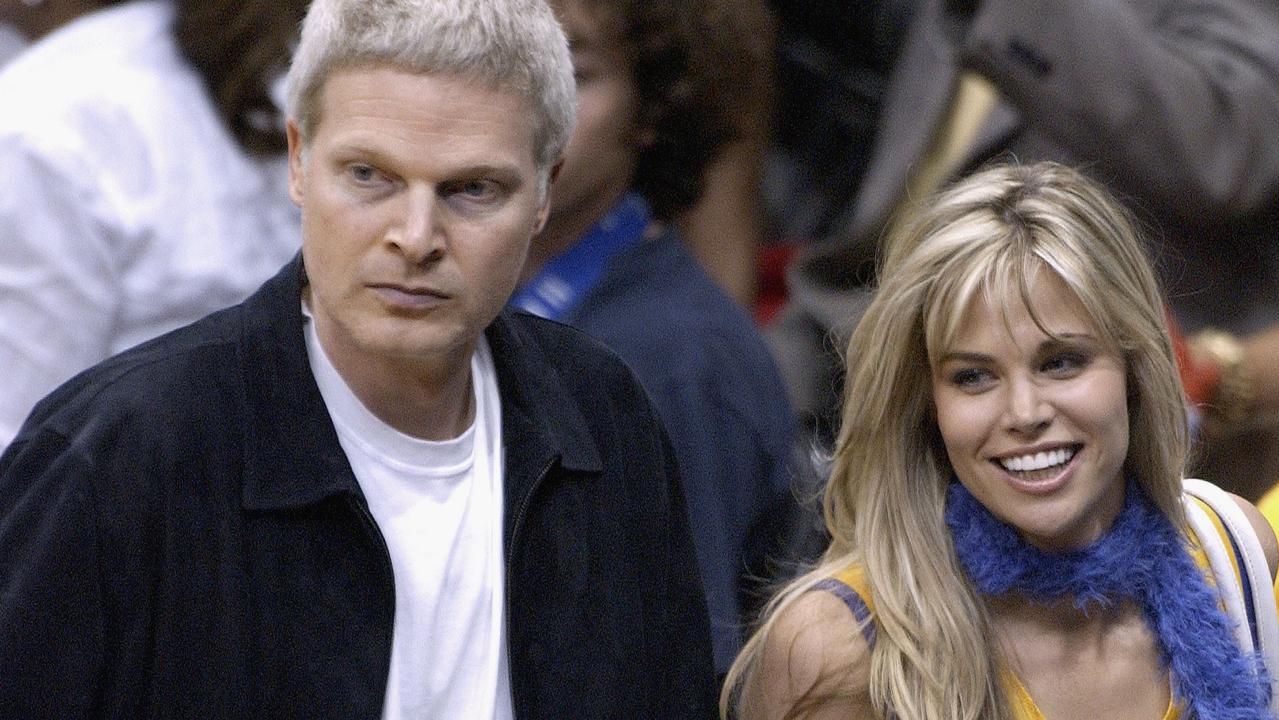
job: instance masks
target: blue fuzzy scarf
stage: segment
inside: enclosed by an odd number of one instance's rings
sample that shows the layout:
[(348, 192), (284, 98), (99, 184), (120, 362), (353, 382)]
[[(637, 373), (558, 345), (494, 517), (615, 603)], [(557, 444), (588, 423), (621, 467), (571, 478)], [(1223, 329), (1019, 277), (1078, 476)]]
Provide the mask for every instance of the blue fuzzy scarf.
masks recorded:
[(962, 567), (981, 593), (991, 597), (1015, 593), (1044, 605), (1068, 597), (1085, 613), (1094, 607), (1109, 607), (1126, 598), (1142, 607), (1146, 620), (1157, 636), (1164, 660), (1171, 672), (1173, 693), (1189, 716), (1201, 720), (1260, 720), (1268, 718), (1269, 684), (1258, 680), (1265, 674), (1258, 659), (1244, 656), (1235, 643), (1230, 621), (1219, 607), (1217, 594), (1187, 551), (1184, 538), (1133, 481), (1127, 484), (1124, 508), (1110, 531), (1090, 546), (1061, 554), (1045, 553), (1024, 540), (1017, 531), (995, 518), (960, 482), (951, 483), (945, 514)]

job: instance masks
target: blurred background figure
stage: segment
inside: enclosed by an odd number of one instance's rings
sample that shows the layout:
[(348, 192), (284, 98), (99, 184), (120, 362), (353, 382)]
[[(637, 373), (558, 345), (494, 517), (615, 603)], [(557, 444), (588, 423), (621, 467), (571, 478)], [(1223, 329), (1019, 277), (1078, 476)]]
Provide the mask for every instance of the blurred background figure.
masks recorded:
[[(36, 42), (0, 72), (0, 348), (0, 366), (5, 369), (6, 391), (0, 394), (0, 448), (9, 442), (34, 403), (55, 386), (96, 361), (245, 297), (298, 250), (297, 212), (286, 194), (283, 122), (273, 93), (286, 67), (289, 47), (307, 5), (303, 0), (145, 0), (112, 5), (77, 17)], [(63, 5), (48, 0), (28, 9), (34, 13)]]
[(671, 222), (696, 203), (710, 182), (706, 170), (744, 135), (736, 121), (740, 91), (758, 75), (749, 28), (769, 27), (763, 4), (736, 0), (691, 0), (658, 4), (645, 0), (559, 0), (552, 3), (570, 39), (579, 96), (577, 125), (553, 189), (550, 215), (544, 231), (533, 242), (524, 282), (512, 302), (533, 312), (572, 324), (597, 338), (623, 358), (643, 383), (668, 429), (686, 491), (702, 577), (708, 595), (717, 670), (724, 673), (741, 644), (742, 608), (752, 603), (753, 578), (766, 572), (764, 561), (789, 519), (788, 465), (793, 421), (781, 379), (749, 316), (703, 270)]
[[(731, 55), (718, 60), (725, 68), (723, 87), (733, 89), (731, 99), (738, 135), (706, 169), (703, 194), (675, 220), (686, 242), (714, 279), (742, 304), (753, 307), (761, 322), (768, 322), (782, 298), (781, 269), (795, 243), (822, 236), (855, 192), (867, 159), (883, 89), (903, 33), (918, 0), (769, 0), (770, 14), (752, 10), (728, 20), (743, 33)], [(736, 13), (736, 9), (725, 6), (709, 12)]]
[(710, 92), (729, 107), (733, 136), (719, 149), (700, 176), (701, 190), (695, 201), (675, 218), (676, 225), (688, 246), (714, 280), (743, 306), (751, 307), (757, 299), (757, 257), (767, 234), (765, 206), (761, 188), (772, 126), (775, 35), (772, 16), (761, 0), (749, 0), (739, 4), (724, 2), (706, 4), (702, 21), (706, 27), (730, 27), (738, 34), (731, 43), (715, 42), (696, 50), (701, 62), (718, 67), (720, 74)]
[(918, 0), (770, 0), (778, 28), (776, 47), (776, 101), (771, 142), (767, 154), (764, 191), (770, 235), (784, 242), (803, 242), (827, 236), (856, 194), (868, 162), (880, 107), (897, 52)]
[(0, 24), (0, 67), (2, 67), (19, 54), (25, 47), (27, 43), (24, 37), (11, 27), (4, 24)]
[[(994, 158), (1050, 159), (1078, 166), (1123, 197), (1150, 228), (1173, 315), (1191, 337), (1208, 327), (1242, 335), (1279, 321), (1279, 145), (1272, 140), (1279, 131), (1279, 7), (1267, 0), (1127, 0), (1103, 3), (1068, 0), (918, 0), (893, 62), (864, 171), (856, 178), (852, 197), (817, 227), (819, 235), (789, 269), (789, 305), (770, 332), (797, 406), (828, 440), (839, 366), (830, 349), (842, 346), (869, 293), (879, 241), (888, 227), (913, 213), (913, 203)], [(1279, 442), (1272, 426), (1238, 425), (1210, 440), (1201, 456), (1200, 470), (1249, 499), (1279, 478)]]
[(97, 9), (120, 2), (120, 0), (0, 0), (0, 67), (16, 56), (28, 43), (39, 39), (77, 17)]

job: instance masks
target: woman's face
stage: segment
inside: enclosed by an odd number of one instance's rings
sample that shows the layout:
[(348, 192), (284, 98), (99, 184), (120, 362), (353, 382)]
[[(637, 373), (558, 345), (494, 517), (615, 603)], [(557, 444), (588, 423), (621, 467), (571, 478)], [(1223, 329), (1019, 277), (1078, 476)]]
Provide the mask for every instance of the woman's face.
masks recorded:
[(1055, 274), (1043, 269), (1030, 287), (1029, 302), (1048, 333), (1038, 327), (1014, 287), (995, 308), (978, 295), (967, 309), (953, 345), (932, 361), (932, 387), (939, 428), (951, 466), (961, 483), (998, 518), (1018, 529), (1028, 541), (1045, 550), (1058, 551), (1082, 547), (1098, 539), (1113, 523), (1123, 506), (1123, 469), (1128, 447), (1128, 417), (1125, 361), (1100, 338), (1078, 299)]

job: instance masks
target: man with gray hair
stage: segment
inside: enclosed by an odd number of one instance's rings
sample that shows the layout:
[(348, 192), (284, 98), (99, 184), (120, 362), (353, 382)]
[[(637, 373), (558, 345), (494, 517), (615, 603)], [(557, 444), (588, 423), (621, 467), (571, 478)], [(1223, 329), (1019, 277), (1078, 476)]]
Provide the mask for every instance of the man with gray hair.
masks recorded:
[(621, 362), (577, 331), (503, 308), (519, 277), (531, 238), (547, 219), (549, 186), (573, 126), (574, 86), (568, 44), (543, 0), (316, 0), (309, 11), (289, 79), (290, 192), (302, 211), (303, 253), (245, 302), (109, 359), (43, 399), (0, 460), (0, 718), (247, 717), (291, 718), (706, 718), (715, 714), (709, 633), (681, 489), (668, 441), (643, 391)]

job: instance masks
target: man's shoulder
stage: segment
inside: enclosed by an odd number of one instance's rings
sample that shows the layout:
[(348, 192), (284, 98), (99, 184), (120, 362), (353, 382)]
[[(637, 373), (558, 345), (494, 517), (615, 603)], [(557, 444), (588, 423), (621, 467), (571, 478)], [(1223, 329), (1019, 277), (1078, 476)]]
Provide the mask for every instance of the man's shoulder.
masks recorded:
[(618, 355), (598, 340), (574, 327), (507, 307), (488, 336), (498, 373), (503, 402), (523, 405), (547, 423), (584, 424), (583, 430), (600, 442), (615, 433), (652, 433), (660, 423), (640, 379)]

